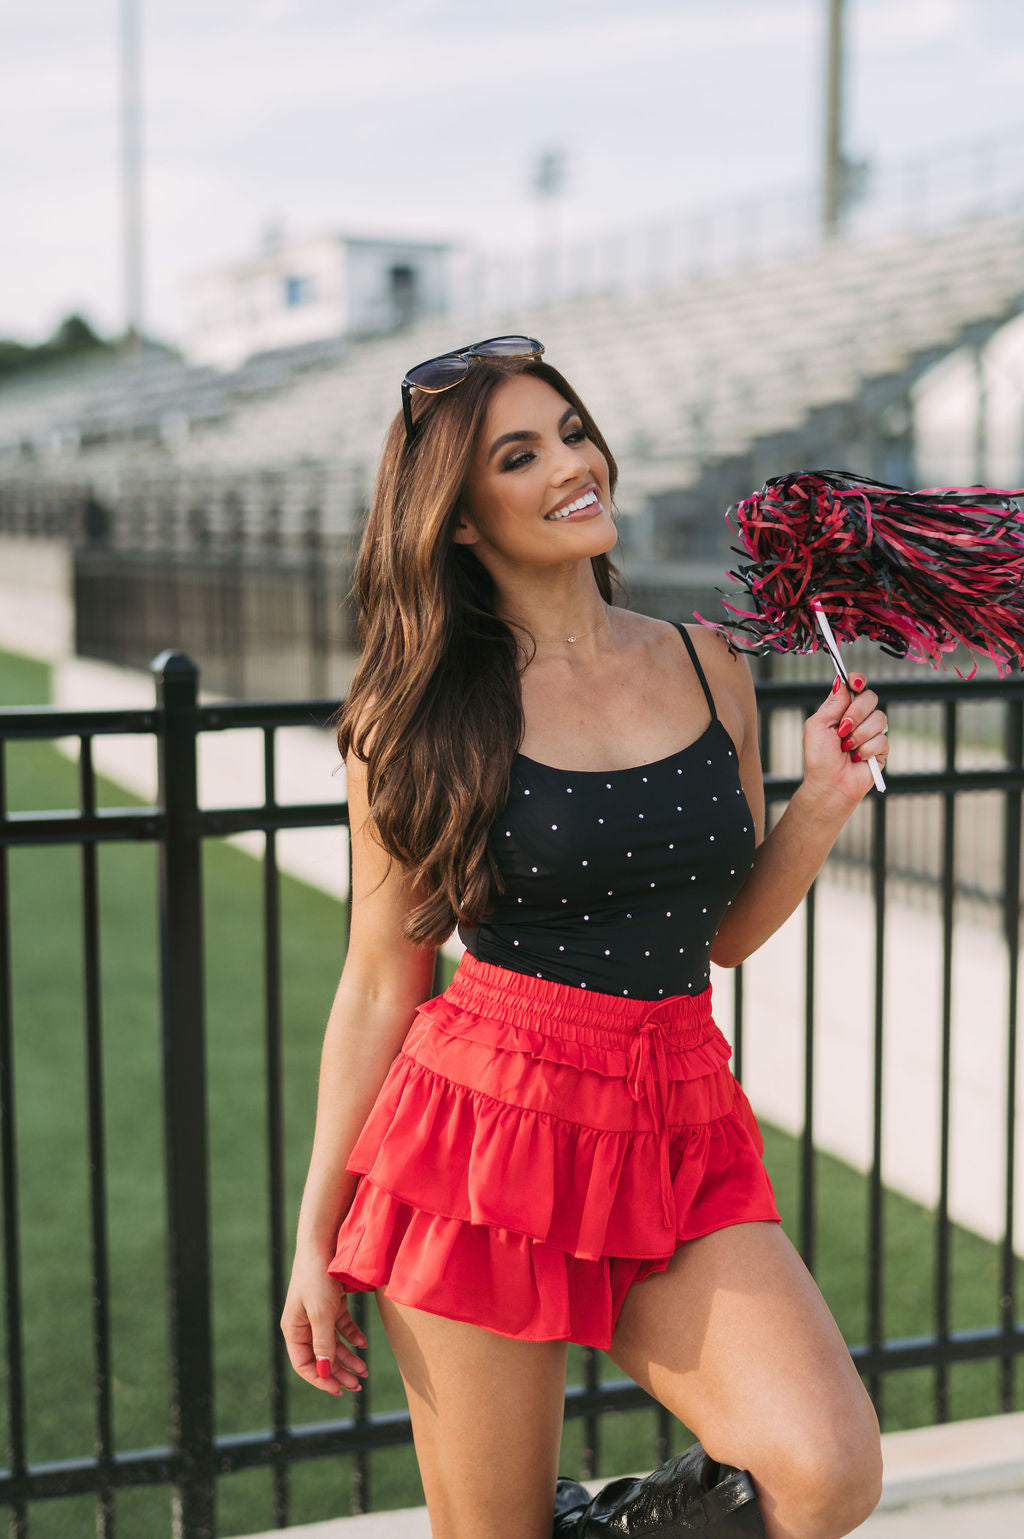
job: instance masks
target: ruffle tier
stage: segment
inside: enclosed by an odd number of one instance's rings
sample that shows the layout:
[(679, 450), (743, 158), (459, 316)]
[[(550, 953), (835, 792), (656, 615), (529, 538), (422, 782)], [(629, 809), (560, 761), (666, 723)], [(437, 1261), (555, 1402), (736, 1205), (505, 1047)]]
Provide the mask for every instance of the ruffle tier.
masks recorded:
[(729, 1224), (778, 1218), (755, 1117), (728, 1065), (731, 1049), (706, 1010), (683, 1022), (654, 1018), (629, 1028), (504, 1009), (514, 1020), (495, 1018), (440, 995), (422, 1005), (353, 1150), (348, 1169), (361, 1176), (329, 1269), (350, 1291), (383, 1288), (394, 1301), (525, 1339), (569, 1340), (607, 1348), (629, 1286), (665, 1266), (680, 1243)]

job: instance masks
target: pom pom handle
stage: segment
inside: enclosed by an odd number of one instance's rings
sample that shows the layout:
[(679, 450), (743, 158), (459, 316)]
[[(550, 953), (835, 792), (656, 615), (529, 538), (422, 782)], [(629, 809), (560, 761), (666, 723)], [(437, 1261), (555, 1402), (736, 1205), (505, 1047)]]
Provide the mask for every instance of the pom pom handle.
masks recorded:
[[(813, 599), (810, 606), (822, 636), (823, 641), (832, 658), (838, 674), (849, 688), (849, 678), (830, 625), (819, 599)], [(870, 756), (868, 762), (876, 789), (880, 792), (884, 792), (886, 788), (882, 772), (877, 760), (874, 756)]]

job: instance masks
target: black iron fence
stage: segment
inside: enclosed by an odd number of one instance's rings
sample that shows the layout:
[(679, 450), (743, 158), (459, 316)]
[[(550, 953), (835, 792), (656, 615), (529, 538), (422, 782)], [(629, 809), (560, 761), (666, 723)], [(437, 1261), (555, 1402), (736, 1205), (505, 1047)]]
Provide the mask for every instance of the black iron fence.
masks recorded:
[[(218, 1482), (236, 1470), (271, 1469), (274, 1519), (283, 1527), (289, 1520), (289, 1472), (308, 1459), (334, 1453), (352, 1458), (352, 1510), (367, 1507), (370, 1452), (412, 1440), (407, 1415), (373, 1412), (368, 1393), (351, 1399), (348, 1420), (293, 1426), (287, 1417), (287, 1365), (278, 1330), (288, 1259), (282, 1105), (281, 915), (277, 839), (286, 830), (344, 824), (337, 802), (281, 804), (275, 785), (275, 738), (283, 729), (327, 721), (336, 700), (200, 704), (197, 670), (184, 654), (165, 651), (153, 664), (157, 694), (151, 710), (0, 709), (0, 1170), (4, 1207), (3, 1247), (8, 1459), (0, 1475), (0, 1498), (10, 1506), (10, 1534), (27, 1539), (35, 1505), (78, 1493), (96, 1498), (96, 1533), (115, 1539), (119, 1497), (131, 1487), (159, 1485), (171, 1490), (176, 1539), (213, 1539)], [(953, 1364), (985, 1360), (999, 1368), (1001, 1408), (1017, 1408), (1017, 1364), (1024, 1347), (1024, 1326), (1019, 1317), (1015, 1215), (1018, 978), (1022, 791), (1024, 787), (1024, 678), (1001, 681), (897, 681), (879, 686), (892, 718), (939, 710), (942, 734), (920, 730), (922, 764), (897, 755), (884, 797), (873, 795), (857, 815), (859, 847), (845, 856), (870, 887), (874, 950), (873, 1144), (864, 1235), (865, 1331), (852, 1353), (879, 1404), (889, 1375), (913, 1367), (932, 1374), (934, 1418), (949, 1415), (948, 1381)], [(24, 1336), (34, 1300), (23, 1289), (21, 1257), (26, 1218), (19, 1205), (18, 1081), (14, 1071), (11, 923), (13, 852), (60, 844), (80, 850), (84, 1048), (86, 1056), (94, 1453), (47, 1463), (30, 1462)], [(109, 1210), (104, 1121), (97, 850), (116, 841), (143, 842), (158, 852), (163, 1105), (150, 1108), (163, 1121), (166, 1155), (166, 1244), (170, 1332), (170, 1440), (163, 1446), (124, 1448), (116, 1438), (112, 1405)], [(262, 834), (264, 993), (262, 1044), (265, 1084), (268, 1214), (253, 1215), (255, 1245), (269, 1235), (268, 1348), (257, 1370), (270, 1381), (271, 1426), (238, 1435), (215, 1431), (202, 881), (205, 842), (246, 831)], [(902, 809), (927, 802), (938, 808), (937, 862), (933, 884), (942, 937), (941, 1179), (935, 1223), (933, 1328), (914, 1339), (891, 1339), (886, 1330), (887, 1249), (882, 1161), (885, 965), (891, 835)], [(957, 826), (960, 807), (973, 796), (987, 799), (999, 869), (989, 872), (983, 899), (998, 919), (1006, 953), (1003, 1219), (989, 1325), (967, 1331), (953, 1328), (949, 1193), (952, 973), (957, 897)], [(5, 766), (8, 744), (69, 738), (78, 739), (79, 806), (32, 812), (10, 810)], [(197, 753), (201, 736), (244, 726), (263, 732), (264, 798), (254, 805), (203, 807), (197, 792)], [(805, 1113), (800, 1141), (800, 1214), (796, 1239), (813, 1269), (818, 1237), (814, 1108), (816, 901), (813, 890), (806, 904)], [(154, 806), (111, 808), (97, 805), (94, 744), (109, 734), (154, 739), (159, 753), (159, 795)], [(769, 683), (759, 689), (770, 810), (777, 811), (798, 784), (792, 724), (821, 699), (817, 685)], [(603, 1380), (597, 1352), (585, 1352), (582, 1381), (567, 1390), (566, 1416), (583, 1421), (585, 1462), (593, 1469), (605, 1413), (652, 1404), (631, 1382)], [(737, 1072), (743, 1074), (744, 1045), (758, 1006), (745, 995), (742, 968), (737, 975), (731, 1026)], [(958, 758), (961, 714), (989, 711), (985, 754)], [(659, 1411), (652, 1462), (669, 1448), (669, 1418)]]
[(74, 649), (78, 655), (132, 668), (145, 668), (171, 634), (190, 655), (203, 657), (205, 687), (234, 699), (344, 695), (356, 660), (355, 611), (348, 598), (365, 504), (355, 482), (298, 467), (284, 473), (123, 476), (115, 496), (84, 483), (48, 483), (33, 479), (0, 481), (0, 536), (62, 540), (70, 550)]
[(145, 667), (156, 649), (157, 638), (171, 634), (185, 638), (189, 654), (204, 657), (204, 680), (210, 689), (234, 699), (300, 697), (346, 693), (356, 660), (354, 611), (346, 601), (354, 562), (346, 541), (323, 539), (312, 526), (303, 541), (273, 549), (244, 540), (235, 549), (168, 553), (77, 548), (73, 561), (75, 644), (77, 654), (136, 669)]

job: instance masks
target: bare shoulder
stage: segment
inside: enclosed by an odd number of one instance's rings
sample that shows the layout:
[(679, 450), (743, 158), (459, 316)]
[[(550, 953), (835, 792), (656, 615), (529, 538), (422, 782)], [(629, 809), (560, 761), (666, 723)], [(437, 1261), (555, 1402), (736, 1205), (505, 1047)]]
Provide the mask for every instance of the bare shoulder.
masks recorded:
[(698, 624), (687, 624), (685, 628), (717, 699), (720, 689), (744, 704), (753, 699), (753, 678), (746, 657), (730, 645), (728, 638), (712, 628)]
[(721, 633), (701, 625), (686, 625), (686, 631), (693, 644), (716, 705), (717, 713), (733, 740), (740, 758), (741, 776), (756, 820), (761, 816), (756, 810), (760, 796), (760, 763), (757, 706), (753, 677), (746, 657), (731, 646), (727, 637)]
[[(723, 634), (703, 625), (686, 623), (683, 628), (694, 649), (714, 701), (716, 712), (742, 754), (749, 744), (756, 744), (757, 731), (756, 704), (752, 674), (745, 657), (733, 648)], [(678, 670), (685, 660), (685, 667), (692, 675), (692, 667), (680, 643), (677, 627), (673, 623), (642, 618), (659, 631), (672, 667)]]
[[(725, 635), (709, 627), (700, 624), (684, 623), (684, 628), (694, 648), (716, 700), (726, 697), (735, 698), (738, 704), (745, 706), (753, 697), (753, 682), (750, 668), (743, 654), (731, 647)], [(677, 627), (674, 623), (631, 611), (622, 610), (624, 635), (638, 644), (662, 649), (673, 661), (677, 661), (680, 651)]]
[(615, 611), (617, 636), (628, 647), (657, 654), (661, 651), (670, 659), (679, 648), (678, 632), (671, 622), (616, 606)]

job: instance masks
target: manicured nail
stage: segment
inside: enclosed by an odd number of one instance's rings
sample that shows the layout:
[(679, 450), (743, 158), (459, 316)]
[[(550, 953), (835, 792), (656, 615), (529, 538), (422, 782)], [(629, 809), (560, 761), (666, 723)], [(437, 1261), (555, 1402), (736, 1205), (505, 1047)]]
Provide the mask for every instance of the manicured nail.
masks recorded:
[(866, 681), (865, 677), (856, 673), (850, 679), (851, 688), (856, 692), (860, 692), (865, 687)]
[(316, 1360), (317, 1373), (320, 1378), (324, 1380), (331, 1378), (331, 1359), (324, 1357), (318, 1357)]
[(850, 756), (850, 757), (853, 762), (861, 762), (861, 757), (857, 751), (853, 751)]
[(840, 676), (837, 674), (832, 687), (832, 694), (838, 693), (842, 681)]
[(837, 729), (840, 739), (848, 737), (851, 733), (853, 724), (851, 718), (844, 717)]
[(841, 749), (845, 752), (849, 752), (852, 747), (851, 739), (847, 737), (840, 741)]

